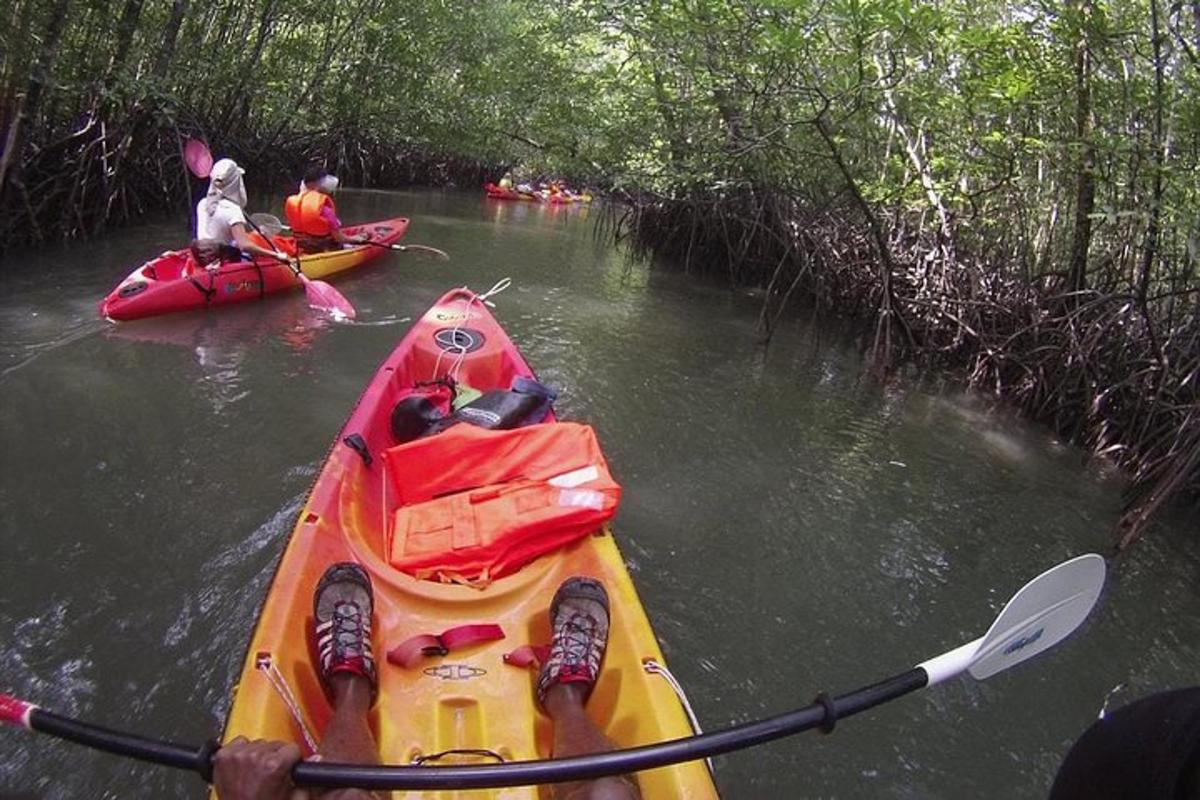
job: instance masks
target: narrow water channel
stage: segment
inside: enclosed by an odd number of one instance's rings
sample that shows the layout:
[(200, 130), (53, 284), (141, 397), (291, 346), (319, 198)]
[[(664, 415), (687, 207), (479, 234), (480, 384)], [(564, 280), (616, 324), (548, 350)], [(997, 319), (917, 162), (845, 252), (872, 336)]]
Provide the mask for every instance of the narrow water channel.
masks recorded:
[[(625, 496), (614, 528), (663, 647), (703, 726), (714, 728), (806, 705), (818, 691), (843, 692), (881, 679), (983, 634), (1003, 603), (1028, 579), (1067, 557), (1107, 547), (1122, 483), (1045, 432), (997, 411), (983, 398), (908, 380), (882, 385), (862, 378), (860, 358), (827, 321), (801, 318), (784, 326), (767, 351), (755, 343), (755, 298), (627, 264), (619, 252), (592, 237), (595, 210), (498, 203), (463, 192), (345, 192), (338, 209), (348, 222), (408, 214), (413, 219), (407, 241), (440, 247), (453, 255), (449, 264), (394, 254), (336, 282), (360, 314), (354, 324), (327, 323), (310, 311), (299, 294), (234, 308), (115, 325), (96, 318), (95, 304), (130, 268), (183, 239), (179, 225), (149, 225), (92, 242), (3, 255), (0, 283), (0, 689), (88, 719), (187, 743), (218, 734), (268, 579), (327, 449), (364, 385), (413, 320), (448, 287), (466, 284), (481, 292), (506, 275), (514, 286), (496, 298), (496, 314), (545, 381), (560, 389), (559, 414), (595, 424)], [(1133, 554), (1115, 564), (1101, 608), (1080, 634), (1044, 656), (982, 684), (960, 679), (843, 722), (831, 737), (812, 734), (716, 759), (717, 782), (726, 797), (1044, 798), (1061, 756), (1118, 684), (1113, 702), (1200, 681), (1200, 540), (1195, 512), (1178, 508)], [(0, 798), (203, 797), (198, 778), (122, 761), (7, 728), (0, 735)]]

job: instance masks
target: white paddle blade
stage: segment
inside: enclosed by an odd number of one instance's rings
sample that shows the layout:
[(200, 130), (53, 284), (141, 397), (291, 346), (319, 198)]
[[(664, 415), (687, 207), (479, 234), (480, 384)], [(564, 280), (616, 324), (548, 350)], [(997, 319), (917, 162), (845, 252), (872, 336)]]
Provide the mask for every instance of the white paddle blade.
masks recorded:
[(1106, 572), (1105, 560), (1097, 554), (1087, 554), (1070, 560), (1048, 570), (1029, 582), (1010, 600), (983, 639), (975, 654), (968, 671), (974, 678), (982, 680), (1025, 660), (1055, 645), (1076, 630), (1094, 607), (1103, 588)]

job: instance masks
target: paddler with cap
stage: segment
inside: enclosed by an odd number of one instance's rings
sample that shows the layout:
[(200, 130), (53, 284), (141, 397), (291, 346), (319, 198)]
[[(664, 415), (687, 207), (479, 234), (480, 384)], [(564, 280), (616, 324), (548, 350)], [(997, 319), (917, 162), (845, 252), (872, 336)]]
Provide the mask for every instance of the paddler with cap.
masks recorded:
[(339, 249), (345, 244), (351, 245), (364, 242), (370, 237), (365, 233), (350, 236), (343, 233), (341, 222), (337, 216), (332, 194), (339, 184), (337, 177), (330, 174), (322, 167), (312, 166), (305, 173), (297, 193), (288, 197), (285, 203), (285, 213), (301, 253), (313, 253)]
[(288, 258), (286, 254), (270, 246), (263, 246), (259, 237), (252, 238), (244, 211), (247, 200), (243, 178), (244, 170), (232, 159), (224, 158), (217, 161), (212, 167), (209, 187), (205, 197), (198, 202), (196, 213), (196, 239), (192, 244), (192, 252), (198, 263), (216, 270), (220, 262), (241, 260), (243, 253), (272, 257), (284, 261)]

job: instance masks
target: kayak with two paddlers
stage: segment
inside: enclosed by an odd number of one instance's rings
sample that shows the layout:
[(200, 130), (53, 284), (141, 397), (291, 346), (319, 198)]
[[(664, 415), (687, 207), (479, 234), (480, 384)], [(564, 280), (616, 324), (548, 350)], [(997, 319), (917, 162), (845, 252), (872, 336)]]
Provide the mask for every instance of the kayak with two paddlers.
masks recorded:
[[(301, 280), (296, 273), (296, 267), (309, 279), (318, 280), (350, 270), (379, 257), (391, 245), (405, 235), (409, 222), (408, 218), (398, 217), (344, 228), (348, 235), (368, 234), (367, 243), (341, 249), (301, 255), (296, 266), (265, 256), (245, 257), (220, 261), (216, 269), (204, 268), (190, 249), (168, 251), (133, 270), (99, 304), (99, 315), (112, 320), (123, 321), (176, 312), (257, 300), (269, 294), (301, 287)], [(294, 255), (290, 238), (274, 235), (271, 243)]]

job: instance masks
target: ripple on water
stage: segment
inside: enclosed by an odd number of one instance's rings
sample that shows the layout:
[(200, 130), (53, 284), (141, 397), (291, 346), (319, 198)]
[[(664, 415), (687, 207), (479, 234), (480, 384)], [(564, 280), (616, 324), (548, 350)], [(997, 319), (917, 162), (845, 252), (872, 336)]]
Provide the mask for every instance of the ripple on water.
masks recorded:
[(950, 557), (941, 545), (927, 537), (911, 520), (897, 519), (890, 525), (885, 540), (881, 544), (882, 553), (879, 558), (879, 571), (893, 581), (889, 586), (893, 597), (890, 615), (899, 626), (908, 626), (918, 621), (922, 612), (924, 596), (940, 589), (945, 585), (950, 567)]
[[(203, 588), (196, 600), (201, 617), (205, 620), (204, 629), (199, 632), (205, 646), (186, 656), (188, 667), (209, 676), (210, 680), (200, 681), (194, 701), (210, 711), (214, 720), (222, 724), (230, 702), (226, 688), (234, 685), (239, 674), (257, 613), (282, 550), (281, 546), (293, 527), (307, 495), (303, 494), (295, 497), (241, 541), (232, 542), (216, 553), (200, 567)], [(214, 631), (220, 634), (212, 639)]]
[[(87, 642), (70, 641), (68, 621), (71, 615), (71, 606), (66, 600), (54, 601), (40, 614), (15, 622), (6, 638), (4, 666), (2, 675), (4, 691), (71, 716), (87, 715), (97, 697), (96, 667)], [(0, 796), (22, 797), (21, 792), (28, 791), (31, 798), (51, 796), (62, 787), (52, 787), (51, 774), (41, 771), (42, 753), (49, 749), (63, 752), (63, 757), (70, 758), (75, 755), (69, 746), (12, 730), (5, 734), (13, 740), (5, 746), (5, 756), (0, 761)], [(64, 650), (74, 655), (63, 656)]]

